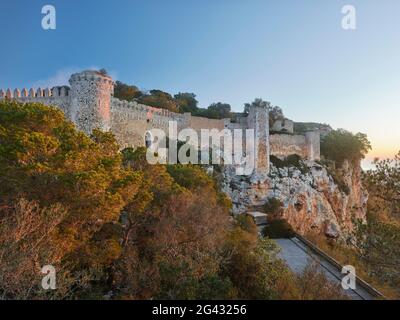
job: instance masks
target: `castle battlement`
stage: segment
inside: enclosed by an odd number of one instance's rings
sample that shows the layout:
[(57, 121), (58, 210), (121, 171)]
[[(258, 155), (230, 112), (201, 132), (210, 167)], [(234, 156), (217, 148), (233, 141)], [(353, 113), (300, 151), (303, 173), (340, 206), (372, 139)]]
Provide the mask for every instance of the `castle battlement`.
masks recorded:
[(303, 135), (287, 134), (294, 125), (288, 118), (283, 123), (275, 124), (271, 130), (286, 129), (280, 134), (270, 135), (269, 120), (269, 112), (267, 107), (251, 107), (248, 115), (238, 118), (235, 123), (228, 119), (211, 119), (193, 116), (189, 113), (175, 113), (168, 110), (156, 108), (138, 103), (119, 100), (113, 96), (115, 83), (111, 77), (97, 71), (87, 70), (71, 75), (69, 82), (70, 86), (48, 88), (4, 90), (0, 89), (0, 99), (15, 99), (23, 103), (38, 102), (60, 108), (70, 120), (76, 124), (77, 128), (89, 134), (96, 128), (106, 131), (112, 131), (121, 147), (136, 147), (145, 145), (145, 137), (148, 130), (155, 128), (168, 132), (169, 121), (176, 121), (179, 129), (191, 128), (199, 132), (203, 129), (231, 130), (238, 129), (254, 129), (256, 141), (256, 171), (260, 173), (267, 173), (269, 169), (269, 154), (283, 157), (295, 153), (306, 159), (317, 160), (320, 156), (320, 136), (318, 132), (309, 132)]
[(0, 89), (0, 98), (18, 99), (29, 98), (36, 98), (59, 97), (64, 97), (69, 95), (69, 90), (65, 87), (55, 87), (51, 89), (49, 88), (42, 89), (40, 88), (36, 89), (30, 88), (29, 90), (25, 88), (22, 89), (16, 88), (13, 90), (9, 88), (5, 91), (2, 89)]

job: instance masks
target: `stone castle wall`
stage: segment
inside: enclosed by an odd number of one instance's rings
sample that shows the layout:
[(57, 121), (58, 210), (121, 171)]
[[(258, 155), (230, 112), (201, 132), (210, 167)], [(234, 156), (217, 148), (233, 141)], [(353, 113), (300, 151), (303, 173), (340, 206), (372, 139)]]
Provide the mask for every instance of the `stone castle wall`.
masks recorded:
[(278, 157), (282, 158), (294, 154), (296, 154), (305, 159), (312, 160), (320, 160), (320, 138), (319, 133), (315, 132), (308, 132), (304, 135), (278, 134), (270, 134), (270, 142), (271, 154)]
[(301, 135), (277, 134), (270, 134), (270, 142), (271, 154), (280, 157), (285, 157), (292, 154), (297, 154), (303, 158), (307, 158), (307, 151), (306, 140), (305, 136)]
[(113, 97), (114, 82), (110, 77), (95, 71), (88, 70), (72, 75), (69, 81), (71, 87), (56, 87), (52, 89), (22, 90), (0, 90), (0, 99), (16, 99), (22, 102), (37, 102), (58, 107), (65, 113), (66, 117), (75, 123), (80, 130), (90, 134), (94, 128), (112, 131), (121, 147), (136, 147), (145, 145), (145, 136), (147, 131), (154, 128), (161, 129), (168, 135), (169, 121), (177, 121), (178, 131), (189, 127), (200, 133), (201, 129), (215, 129), (219, 131), (226, 129), (255, 129), (255, 146), (256, 171), (263, 174), (269, 172), (269, 155), (286, 156), (294, 153), (312, 160), (319, 159), (320, 149), (319, 133), (309, 132), (304, 135), (274, 134), (269, 135), (269, 114), (267, 108), (257, 107), (251, 108), (249, 114), (238, 118), (236, 122), (232, 122), (228, 119), (211, 119), (193, 116), (189, 113), (181, 114), (140, 104), (136, 102), (122, 101)]
[(193, 116), (189, 113), (182, 114), (172, 112), (168, 110), (155, 108), (134, 102), (122, 101), (112, 97), (111, 100), (111, 131), (114, 133), (122, 147), (133, 146), (144, 146), (145, 142), (144, 138), (147, 131), (157, 128), (163, 130), (168, 136), (169, 130), (169, 121), (177, 121), (178, 131), (187, 128), (195, 129), (200, 135), (200, 129), (211, 129), (224, 130), (227, 119), (211, 119)]
[(294, 122), (286, 118), (282, 119), (279, 119), (275, 121), (271, 128), (271, 131), (274, 132), (280, 132), (293, 133), (294, 131)]
[(179, 129), (185, 125), (185, 118), (183, 114), (174, 113), (164, 109), (159, 109), (140, 104), (133, 102), (122, 101), (112, 97), (111, 100), (111, 130), (115, 135), (121, 147), (136, 146), (145, 146), (145, 134), (148, 130), (156, 128), (161, 129), (168, 134), (169, 122), (172, 121), (176, 121)]
[(202, 117), (193, 116), (192, 117), (190, 113), (189, 114), (185, 114), (187, 122), (186, 121), (186, 126), (195, 130), (199, 132), (200, 132), (201, 129), (210, 129), (208, 130), (216, 129), (220, 131), (224, 129), (225, 127), (225, 122), (227, 122), (223, 119), (210, 119)]
[(312, 160), (320, 160), (320, 138), (318, 132), (308, 132), (304, 135), (278, 134), (270, 134), (270, 142), (271, 154), (281, 158), (296, 154), (305, 159)]
[(55, 106), (62, 110), (67, 117), (70, 118), (70, 110), (71, 102), (70, 91), (64, 87), (60, 88), (55, 88), (51, 91), (50, 89), (44, 89), (38, 88), (37, 90), (31, 89), (28, 92), (27, 88), (22, 90), (16, 89), (12, 92), (9, 88), (7, 91), (0, 90), (0, 100), (5, 98), (12, 99), (16, 99), (24, 103), (42, 103), (42, 104)]

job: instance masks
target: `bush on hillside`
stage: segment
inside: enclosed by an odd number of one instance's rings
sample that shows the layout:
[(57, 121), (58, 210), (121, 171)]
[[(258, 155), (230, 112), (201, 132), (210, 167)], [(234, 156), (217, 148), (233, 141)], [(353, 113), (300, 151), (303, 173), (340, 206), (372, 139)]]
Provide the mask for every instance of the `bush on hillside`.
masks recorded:
[(268, 222), (267, 226), (264, 227), (263, 231), (263, 235), (271, 239), (288, 238), (292, 238), (295, 234), (295, 233), (292, 227), (286, 220), (282, 219), (275, 219)]
[(371, 145), (365, 134), (361, 133), (354, 134), (350, 132), (343, 129), (339, 129), (331, 132), (321, 141), (321, 154), (327, 159), (335, 161), (340, 167), (345, 160), (347, 160), (350, 162), (356, 162), (364, 158), (365, 156), (371, 148)]

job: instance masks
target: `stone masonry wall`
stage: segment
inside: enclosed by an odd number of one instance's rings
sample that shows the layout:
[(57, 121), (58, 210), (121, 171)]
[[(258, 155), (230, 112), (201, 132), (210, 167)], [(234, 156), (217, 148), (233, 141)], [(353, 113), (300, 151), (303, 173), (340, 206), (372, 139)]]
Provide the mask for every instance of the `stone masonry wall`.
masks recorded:
[(308, 158), (311, 160), (320, 160), (320, 133), (316, 131), (309, 131), (311, 132), (306, 132), (306, 140), (308, 151)]
[(36, 90), (32, 89), (29, 90), (25, 89), (20, 90), (16, 88), (13, 92), (9, 89), (5, 92), (2, 90), (0, 90), (0, 100), (3, 98), (16, 99), (24, 103), (41, 103), (46, 105), (53, 106), (57, 107), (63, 111), (66, 117), (70, 118), (70, 113), (71, 99), (69, 89), (64, 87), (60, 88), (56, 87), (52, 91), (49, 89), (42, 90), (40, 87)]
[(304, 159), (313, 160), (320, 160), (320, 138), (318, 132), (307, 132), (306, 135), (273, 134), (270, 135), (270, 142), (271, 154), (278, 157), (286, 157), (293, 154), (297, 154)]
[(271, 131), (274, 132), (280, 132), (293, 133), (294, 131), (294, 122), (286, 118), (284, 119), (279, 119), (275, 121), (271, 128)]
[(278, 157), (284, 157), (288, 156), (292, 154), (297, 154), (303, 158), (307, 158), (307, 152), (306, 139), (304, 135), (299, 135), (277, 134), (270, 134), (270, 142), (271, 154)]
[(88, 70), (78, 73), (72, 75), (69, 81), (71, 86), (71, 119), (77, 126), (81, 130), (89, 134), (96, 128), (106, 131), (110, 130), (111, 126), (111, 110), (110, 101), (114, 88), (114, 81), (108, 76), (95, 71)]
[(162, 129), (168, 135), (169, 121), (177, 121), (178, 131), (189, 127), (200, 133), (200, 129), (216, 129), (220, 132), (224, 129), (254, 129), (257, 147), (255, 149), (256, 173), (264, 174), (269, 172), (269, 155), (284, 156), (292, 154), (297, 154), (304, 158), (315, 160), (319, 159), (320, 151), (319, 133), (313, 132), (308, 132), (304, 135), (275, 134), (270, 136), (269, 131), (269, 120), (268, 109), (259, 107), (251, 108), (247, 117), (239, 117), (234, 124), (228, 119), (211, 119), (193, 116), (189, 113), (181, 114), (132, 102), (122, 101), (113, 97), (114, 81), (108, 76), (92, 70), (89, 70), (74, 74), (70, 78), (70, 87), (56, 87), (52, 89), (22, 90), (0, 90), (0, 99), (16, 99), (22, 102), (37, 102), (58, 107), (65, 113), (66, 117), (75, 123), (79, 129), (89, 134), (96, 128), (104, 130), (112, 130), (122, 148), (130, 146), (135, 147), (145, 145), (145, 136), (147, 131), (154, 128)]
[(121, 101), (121, 100), (115, 98), (111, 98), (111, 130), (115, 135), (121, 147), (145, 146), (145, 142), (144, 138), (147, 131), (154, 128), (162, 129), (168, 136), (169, 121), (176, 121), (178, 124), (178, 128), (184, 126), (184, 116), (181, 114), (174, 113), (167, 110), (154, 108), (134, 102)]
[(265, 107), (254, 107), (250, 109), (248, 117), (248, 128), (254, 129), (255, 141), (255, 171), (256, 175), (266, 175), (269, 171), (269, 167), (270, 163), (269, 158), (270, 152), (269, 129), (269, 110)]
[(223, 130), (225, 127), (225, 123), (224, 119), (211, 119), (200, 117), (194, 116), (190, 116), (190, 113), (189, 116), (189, 120), (188, 127), (189, 127), (197, 131), (199, 131), (202, 129), (212, 129)]
[(195, 130), (200, 134), (201, 129), (210, 129), (224, 130), (226, 119), (219, 120), (193, 116), (189, 113), (181, 114), (168, 111), (169, 110), (155, 108), (133, 102), (122, 101), (115, 98), (111, 98), (111, 130), (116, 136), (122, 147), (131, 146), (143, 146), (145, 142), (144, 138), (147, 131), (154, 128), (163, 130), (168, 137), (169, 131), (169, 121), (177, 121), (178, 131), (188, 127)]

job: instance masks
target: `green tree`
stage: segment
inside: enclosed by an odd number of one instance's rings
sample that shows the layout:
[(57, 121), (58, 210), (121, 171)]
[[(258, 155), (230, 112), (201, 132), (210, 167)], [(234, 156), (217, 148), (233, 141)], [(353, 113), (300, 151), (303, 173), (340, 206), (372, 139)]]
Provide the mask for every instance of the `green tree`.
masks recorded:
[(121, 100), (132, 101), (135, 99), (137, 99), (143, 95), (143, 94), (136, 86), (132, 85), (128, 85), (119, 81), (116, 81), (114, 89), (114, 97), (117, 98)]
[(329, 133), (321, 142), (321, 154), (327, 159), (335, 161), (339, 166), (346, 160), (353, 162), (357, 162), (365, 157), (365, 156), (371, 148), (371, 145), (366, 135), (362, 133), (354, 134), (350, 132), (343, 129), (339, 129)]
[(230, 293), (229, 281), (217, 277), (221, 257), (218, 252), (222, 245), (225, 233), (229, 226), (228, 213), (229, 208), (216, 191), (214, 181), (198, 166), (178, 166), (149, 165), (145, 158), (146, 149), (140, 147), (137, 151), (127, 150), (123, 151), (125, 164), (133, 169), (142, 171), (144, 175), (143, 183), (135, 197), (125, 208), (122, 219), (124, 225), (122, 254), (115, 266), (114, 281), (119, 297), (132, 298), (144, 298), (191, 299), (201, 297), (217, 285), (218, 298), (226, 298)]
[(400, 271), (398, 267), (400, 263), (400, 224), (395, 221), (383, 221), (376, 217), (370, 215), (367, 224), (360, 224), (356, 234), (357, 238), (358, 251), (362, 262), (365, 264), (370, 275), (378, 280), (381, 285), (384, 284), (388, 285), (397, 291), (397, 297), (400, 293), (399, 287), (400, 285)]
[(207, 109), (207, 110), (206, 114), (208, 118), (220, 119), (229, 118), (232, 116), (230, 104), (218, 102), (219, 103), (214, 103), (210, 105)]
[(377, 213), (386, 213), (390, 218), (400, 219), (400, 152), (392, 159), (382, 159), (384, 160), (374, 159), (375, 169), (367, 171), (364, 175), (364, 183), (366, 186), (369, 193), (371, 202), (373, 201), (373, 210)]
[(143, 104), (157, 108), (160, 108), (169, 110), (173, 112), (178, 112), (178, 107), (177, 103), (173, 97), (168, 93), (160, 90), (151, 90), (148, 94), (144, 94), (137, 99), (138, 102)]
[[(10, 257), (16, 257), (16, 260), (0, 260), (3, 270), (10, 270), (10, 264), (23, 267), (27, 258), (36, 261), (35, 268), (30, 269), (26, 277), (32, 278), (35, 271), (39, 273), (38, 266), (52, 264), (70, 274), (93, 270), (104, 270), (110, 262), (118, 256), (119, 242), (113, 237), (105, 237), (104, 228), (118, 221), (122, 209), (137, 193), (142, 177), (139, 173), (123, 168), (120, 154), (114, 138), (111, 134), (95, 130), (91, 138), (76, 129), (74, 125), (65, 119), (63, 113), (57, 109), (34, 103), (23, 104), (12, 101), (2, 101), (0, 107), (0, 216), (3, 220), (0, 230), (0, 248)], [(27, 223), (26, 229), (21, 230), (21, 225), (16, 223), (13, 211), (19, 210), (23, 198), (27, 201), (22, 203), (32, 214), (27, 216), (22, 213), (20, 222)], [(24, 246), (40, 241), (46, 241), (47, 249), (42, 253)], [(8, 235), (12, 237), (23, 232), (27, 232), (21, 240), (9, 247), (6, 240)], [(27, 286), (19, 289), (29, 294), (29, 298), (35, 297), (39, 293)], [(43, 223), (48, 218), (51, 228), (47, 235)], [(68, 287), (58, 292), (69, 292)], [(51, 250), (57, 254), (45, 254)], [(6, 292), (12, 297), (14, 292)], [(17, 255), (18, 251), (25, 255)], [(6, 290), (4, 285), (0, 290)]]
[(241, 218), (234, 226), (228, 234), (224, 246), (224, 254), (228, 257), (223, 260), (221, 275), (224, 277), (228, 277), (236, 289), (238, 299), (253, 299), (262, 300), (279, 299), (290, 292), (286, 292), (289, 286), (295, 285), (291, 279), (292, 274), (281, 260), (277, 258), (278, 249), (276, 245), (272, 240), (266, 239), (259, 239), (257, 229), (251, 219), (247, 219)]
[(269, 109), (269, 124), (271, 128), (275, 122), (280, 119), (284, 119), (285, 118), (283, 112), (281, 108), (277, 106), (270, 106)]
[(183, 113), (187, 112), (194, 113), (197, 111), (198, 107), (198, 102), (196, 99), (196, 95), (193, 93), (179, 93), (174, 96), (176, 102), (178, 106), (179, 112)]
[(245, 103), (244, 106), (244, 113), (247, 114), (249, 113), (251, 107), (260, 107), (271, 108), (271, 103), (267, 101), (265, 101), (260, 98), (255, 98), (253, 102), (249, 103)]
[(251, 107), (263, 107), (268, 109), (269, 113), (269, 124), (271, 128), (273, 124), (274, 124), (276, 120), (285, 118), (284, 117), (283, 112), (281, 108), (277, 106), (273, 106), (270, 102), (262, 100), (261, 98), (256, 98), (253, 102), (249, 103), (245, 103), (244, 108), (244, 113), (247, 114), (249, 113)]

